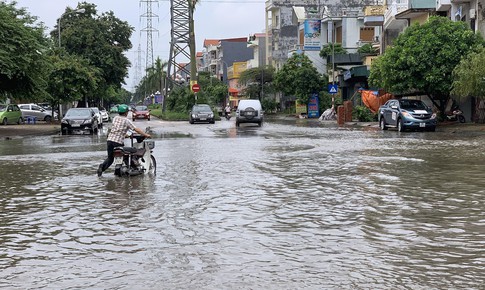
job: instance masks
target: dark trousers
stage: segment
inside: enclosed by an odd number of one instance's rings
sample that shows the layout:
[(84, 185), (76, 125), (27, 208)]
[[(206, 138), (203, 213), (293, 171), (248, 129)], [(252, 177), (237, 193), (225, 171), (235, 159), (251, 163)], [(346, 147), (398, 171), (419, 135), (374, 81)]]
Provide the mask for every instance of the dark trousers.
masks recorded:
[(103, 172), (111, 166), (114, 161), (114, 148), (117, 147), (124, 146), (124, 144), (117, 143), (112, 141), (107, 141), (107, 152), (108, 156), (102, 164), (101, 164)]

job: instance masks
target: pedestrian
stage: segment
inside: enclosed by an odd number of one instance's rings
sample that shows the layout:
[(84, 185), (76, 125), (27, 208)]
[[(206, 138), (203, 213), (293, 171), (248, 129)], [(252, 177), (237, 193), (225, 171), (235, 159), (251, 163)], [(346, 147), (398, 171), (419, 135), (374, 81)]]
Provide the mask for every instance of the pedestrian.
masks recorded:
[(132, 121), (127, 118), (128, 112), (128, 107), (126, 104), (118, 105), (118, 113), (119, 115), (113, 118), (112, 126), (107, 138), (107, 152), (108, 156), (103, 163), (99, 165), (97, 172), (98, 176), (101, 176), (103, 172), (111, 166), (114, 161), (114, 148), (117, 147), (124, 146), (124, 140), (129, 130), (132, 130), (149, 139), (151, 136), (135, 126)]

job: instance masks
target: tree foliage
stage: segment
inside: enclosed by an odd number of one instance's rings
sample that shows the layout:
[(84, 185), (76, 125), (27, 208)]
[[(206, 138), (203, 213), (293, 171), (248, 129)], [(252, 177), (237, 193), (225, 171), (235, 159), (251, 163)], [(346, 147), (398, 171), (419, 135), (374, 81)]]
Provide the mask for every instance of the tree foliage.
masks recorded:
[[(95, 90), (87, 93), (92, 96), (103, 96), (111, 89), (120, 90), (126, 76), (127, 76), (130, 63), (124, 53), (132, 47), (130, 39), (132, 33), (134, 29), (128, 23), (117, 18), (112, 11), (107, 12), (97, 15), (96, 5), (85, 2), (80, 2), (76, 9), (85, 9), (84, 13), (76, 13), (68, 7), (60, 19), (61, 37), (61, 46), (70, 54), (77, 55), (87, 60), (90, 65), (98, 68), (101, 72), (101, 79), (98, 83)], [(58, 36), (58, 27), (50, 33), (53, 38)]]
[(454, 97), (463, 98), (470, 96), (476, 96), (482, 99), (485, 99), (485, 48), (482, 48), (480, 51), (471, 53), (462, 59), (460, 63), (455, 68), (453, 72), (453, 87), (451, 92)]
[(168, 63), (163, 61), (158, 57), (155, 62), (154, 66), (146, 69), (146, 74), (141, 80), (135, 92), (135, 101), (141, 101), (147, 96), (153, 94), (158, 91), (158, 92), (162, 92), (163, 88), (162, 87), (162, 79), (166, 79), (166, 74), (165, 70)]
[(443, 111), (453, 83), (452, 74), (454, 68), (460, 62), (461, 58), (471, 52), (475, 51), (484, 44), (483, 39), (468, 28), (465, 22), (454, 22), (444, 17), (433, 16), (424, 24), (414, 24), (397, 37), (393, 46), (386, 49), (385, 54), (375, 60), (371, 68), (369, 82), (372, 86), (376, 86), (395, 94), (418, 93), (428, 95), (432, 102)]
[(281, 70), (276, 73), (275, 78), (276, 88), (282, 91), (286, 96), (295, 96), (300, 101), (304, 103), (308, 103), (309, 99), (313, 93), (318, 93), (327, 82), (323, 80), (323, 78), (306, 55), (302, 54), (293, 54), (283, 66)]
[[(326, 59), (328, 59), (326, 58), (333, 55), (333, 54), (337, 55), (338, 54), (346, 54), (348, 53), (341, 43), (337, 43), (333, 44), (334, 43), (329, 43), (327, 44), (322, 46), (322, 49), (321, 49), (319, 54), (321, 58)], [(334, 48), (332, 47), (334, 44)]]
[(43, 36), (44, 27), (40, 25), (35, 24), (36, 18), (31, 16), (23, 9), (17, 9), (15, 1), (9, 4), (0, 1), (0, 95), (18, 98), (45, 94), (46, 81), (44, 77), (50, 65), (44, 53), (47, 49), (48, 43), (47, 39)]
[(272, 84), (274, 79), (275, 71), (273, 67), (256, 67), (243, 71), (240, 76), (239, 83), (245, 87), (242, 94), (252, 99), (258, 99), (262, 102), (264, 98), (264, 94), (266, 94), (275, 91)]

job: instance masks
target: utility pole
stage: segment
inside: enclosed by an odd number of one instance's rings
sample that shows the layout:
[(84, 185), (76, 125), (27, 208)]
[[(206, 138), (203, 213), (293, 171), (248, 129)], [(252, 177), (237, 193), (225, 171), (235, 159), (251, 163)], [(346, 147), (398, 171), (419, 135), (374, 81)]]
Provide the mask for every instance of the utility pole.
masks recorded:
[[(191, 20), (193, 24), (193, 18), (191, 19), (191, 7), (194, 7), (188, 2), (194, 0), (170, 0), (171, 4), (171, 30), (170, 53), (169, 60), (167, 66), (167, 77), (163, 94), (163, 112), (166, 108), (166, 100), (170, 86), (171, 85), (175, 84), (176, 73), (181, 70), (190, 76), (190, 73), (185, 65), (181, 65), (177, 60), (178, 56), (182, 56), (186, 59), (191, 59), (190, 52), (190, 41), (191, 33), (190, 35)], [(190, 79), (194, 79), (192, 75)]]
[(154, 28), (153, 27), (153, 18), (158, 18), (158, 15), (154, 14), (152, 11), (152, 6), (153, 2), (158, 4), (158, 0), (140, 0), (140, 4), (142, 3), (146, 3), (146, 13), (142, 14), (140, 18), (146, 18), (147, 20), (147, 26), (140, 31), (148, 33), (147, 34), (147, 40), (146, 63), (146, 69), (150, 67), (153, 67), (154, 63), (153, 50), (153, 32), (158, 32), (158, 30)]

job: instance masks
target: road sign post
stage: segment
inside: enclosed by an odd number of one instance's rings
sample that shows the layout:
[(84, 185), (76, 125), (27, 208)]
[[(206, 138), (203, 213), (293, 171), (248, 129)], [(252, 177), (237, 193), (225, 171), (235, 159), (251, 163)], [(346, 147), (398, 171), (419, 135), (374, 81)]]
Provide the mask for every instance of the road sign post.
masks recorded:
[(192, 85), (191, 90), (195, 93), (199, 92), (200, 90), (200, 85), (196, 83)]

